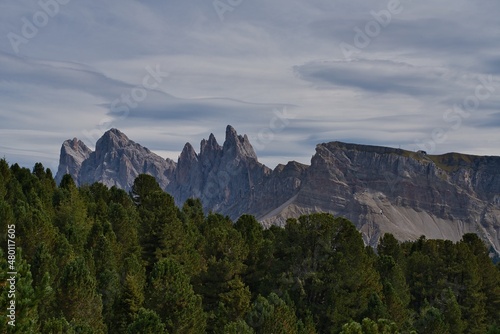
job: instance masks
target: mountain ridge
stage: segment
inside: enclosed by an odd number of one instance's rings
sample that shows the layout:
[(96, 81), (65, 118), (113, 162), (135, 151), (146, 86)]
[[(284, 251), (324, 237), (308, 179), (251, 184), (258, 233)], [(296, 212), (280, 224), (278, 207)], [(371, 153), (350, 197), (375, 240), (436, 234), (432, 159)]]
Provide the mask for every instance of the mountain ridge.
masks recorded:
[(478, 233), (500, 255), (500, 157), (468, 155), (454, 152), (441, 155), (428, 155), (422, 151), (415, 152), (387, 147), (347, 143), (336, 141), (318, 144), (310, 165), (291, 161), (271, 169), (260, 162), (247, 136), (238, 135), (234, 128), (228, 124), (224, 144), (220, 146), (213, 134), (201, 141), (198, 154), (190, 143), (186, 143), (176, 162), (159, 157), (148, 149), (132, 141), (117, 129), (108, 130), (96, 144), (96, 150), (92, 151), (76, 139), (64, 141), (61, 150), (60, 164), (56, 180), (60, 180), (64, 173), (69, 173), (79, 185), (96, 182), (129, 190), (136, 176), (143, 173), (154, 175), (161, 187), (172, 195), (179, 206), (192, 197), (200, 198), (205, 210), (217, 212), (235, 218), (245, 213), (254, 215), (266, 226), (274, 224), (283, 225), (287, 218), (309, 213), (323, 211), (346, 217), (355, 223), (367, 244), (375, 245), (382, 234), (388, 232), (393, 233), (399, 240), (413, 240), (421, 236), (457, 240), (466, 232)]

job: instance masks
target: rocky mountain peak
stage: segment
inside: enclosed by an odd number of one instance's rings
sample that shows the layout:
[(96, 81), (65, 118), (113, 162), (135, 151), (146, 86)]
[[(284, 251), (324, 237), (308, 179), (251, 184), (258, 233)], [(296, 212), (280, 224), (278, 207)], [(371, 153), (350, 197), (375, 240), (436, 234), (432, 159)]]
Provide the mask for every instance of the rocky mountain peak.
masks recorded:
[(254, 198), (255, 188), (271, 171), (265, 166), (259, 163), (247, 136), (240, 136), (232, 126), (228, 125), (226, 129), (226, 138), (222, 147), (218, 144), (214, 135), (210, 133), (209, 140), (203, 139), (200, 144), (200, 154), (196, 156), (196, 153), (190, 144), (186, 144), (180, 156), (175, 175), (175, 181), (167, 187), (167, 191), (171, 193), (180, 206), (187, 198), (196, 197), (201, 199), (206, 209), (224, 213), (230, 215), (235, 216), (242, 212), (248, 212)]
[(71, 174), (80, 185), (101, 182), (109, 186), (116, 186), (124, 189), (129, 190), (135, 179), (139, 174), (145, 173), (155, 176), (160, 185), (164, 188), (170, 183), (176, 164), (171, 160), (166, 160), (153, 153), (148, 149), (138, 144), (131, 140), (123, 133), (117, 129), (109, 129), (97, 142), (95, 151), (88, 155), (81, 165), (81, 169), (79, 174)]
[(246, 135), (242, 136), (237, 134), (236, 130), (229, 124), (226, 129), (226, 136), (225, 141), (223, 146), (223, 150), (224, 154), (229, 154), (235, 156), (239, 156), (251, 158), (257, 161), (257, 156), (252, 146), (249, 141), (248, 137)]
[(96, 151), (108, 151), (111, 149), (123, 148), (133, 143), (126, 135), (117, 129), (113, 128), (104, 133), (104, 135), (97, 141), (96, 146)]
[(198, 156), (194, 149), (192, 145), (188, 142), (189, 143), (186, 143), (179, 157), (179, 164), (181, 164), (183, 162), (189, 162), (198, 161)]
[[(63, 176), (66, 174), (75, 175), (79, 175), (81, 167), (83, 163), (89, 156), (93, 151), (89, 148), (81, 141), (75, 138), (64, 141), (60, 151), (60, 157), (58, 170), (55, 178), (57, 183), (61, 181)], [(78, 184), (77, 180), (74, 181)]]
[(208, 140), (204, 139), (201, 141), (200, 146), (200, 156), (213, 155), (214, 152), (217, 152), (222, 150), (222, 148), (218, 143), (213, 133), (211, 133)]

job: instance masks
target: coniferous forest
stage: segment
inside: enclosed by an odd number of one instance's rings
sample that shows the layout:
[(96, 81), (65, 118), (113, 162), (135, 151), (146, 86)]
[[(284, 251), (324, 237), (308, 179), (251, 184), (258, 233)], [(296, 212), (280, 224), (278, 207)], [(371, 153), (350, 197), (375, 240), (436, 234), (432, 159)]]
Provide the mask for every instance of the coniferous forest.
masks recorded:
[[(178, 208), (170, 195), (162, 191), (152, 176), (139, 175), (129, 193), (114, 187), (110, 189), (99, 183), (77, 187), (68, 174), (57, 187), (50, 170), (37, 163), (32, 170), (0, 160), (1, 284), (1, 333), (226, 333), (232, 334), (261, 333), (305, 334), (320, 333), (500, 333), (500, 267), (493, 263), (483, 242), (474, 234), (465, 234), (460, 242), (421, 238), (413, 242), (399, 242), (389, 233), (382, 237), (377, 249), (366, 247), (356, 227), (346, 219), (319, 213), (288, 220), (286, 226), (263, 229), (254, 217), (246, 215), (235, 221), (217, 214), (205, 214), (199, 200), (191, 199)], [(13, 282), (9, 272), (17, 272)], [(14, 300), (15, 312), (9, 311)]]

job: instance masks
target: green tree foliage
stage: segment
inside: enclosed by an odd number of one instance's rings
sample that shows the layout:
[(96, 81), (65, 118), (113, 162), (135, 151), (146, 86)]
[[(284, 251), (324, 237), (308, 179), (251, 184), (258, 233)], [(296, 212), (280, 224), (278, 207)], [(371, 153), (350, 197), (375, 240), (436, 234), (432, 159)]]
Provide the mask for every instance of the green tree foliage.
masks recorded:
[[(38, 304), (40, 300), (37, 296), (33, 287), (32, 274), (31, 276), (30, 265), (23, 258), (21, 249), (18, 248), (16, 256), (16, 268), (17, 272), (16, 283), (16, 318), (17, 316), (16, 325), (16, 330), (20, 333), (29, 333), (36, 332), (39, 326), (38, 309)], [(43, 286), (41, 283), (39, 286)]]
[(201, 297), (195, 294), (192, 286), (187, 275), (183, 271), (181, 265), (171, 258), (165, 258), (156, 263), (151, 274), (151, 278), (149, 283), (146, 303), (150, 309), (156, 312), (166, 325), (166, 328), (169, 333), (204, 333), (206, 325), (206, 316), (203, 310)]
[(99, 183), (77, 187), (70, 176), (66, 174), (57, 188), (50, 170), (37, 163), (32, 170), (8, 164), (3, 158), (0, 162), (0, 282), (4, 288), (0, 292), (0, 308), (6, 310), (10, 300), (8, 296), (7, 231), (9, 225), (16, 225), (16, 329), (8, 327), (5, 311), (1, 312), (0, 333), (291, 333), (304, 334), (329, 333), (498, 333), (500, 326), (500, 265), (494, 265), (487, 248), (475, 234), (466, 234), (460, 242), (420, 239), (401, 243), (389, 234), (382, 236), (376, 251), (365, 246), (360, 234), (352, 223), (340, 217), (319, 213), (288, 220), (284, 228), (275, 225), (265, 230), (253, 216), (243, 215), (235, 222), (218, 214), (204, 212), (202, 204), (198, 199), (188, 199), (181, 209), (177, 208), (172, 197), (164, 192), (152, 176), (140, 174), (129, 193), (114, 187), (110, 189)]
[(407, 321), (409, 317), (409, 312), (408, 307), (411, 297), (409, 288), (406, 282), (403, 270), (400, 266), (394, 259), (392, 255), (379, 254), (377, 267), (380, 274), (383, 287), (383, 293), (387, 314), (380, 314), (377, 316), (387, 316), (394, 320), (399, 326), (403, 326)]
[[(38, 300), (32, 285), (32, 278), (29, 264), (23, 259), (21, 249), (18, 248), (15, 260), (17, 274), (12, 274), (6, 259), (6, 257), (2, 250), (0, 250), (0, 278), (3, 285), (0, 296), (0, 304), (2, 308), (2, 316), (0, 320), (0, 330), (4, 333), (12, 332), (13, 333), (25, 333), (36, 332), (39, 326), (39, 321), (37, 309)], [(12, 312), (7, 308), (12, 306), (11, 302), (15, 302), (15, 318), (6, 317)], [(15, 329), (8, 325), (8, 321), (15, 321)], [(7, 329), (14, 329), (10, 331)]]
[(195, 284), (196, 291), (202, 295), (205, 311), (209, 314), (208, 323), (208, 331), (221, 331), (227, 323), (238, 320), (244, 316), (250, 307), (251, 294), (249, 289), (240, 278), (246, 268), (244, 262), (248, 255), (248, 249), (241, 235), (234, 227), (230, 219), (216, 214), (209, 214), (200, 228), (205, 241), (204, 243), (203, 256), (206, 262), (206, 270), (200, 274)]
[(119, 333), (125, 332), (128, 325), (133, 322), (138, 312), (143, 306), (145, 298), (144, 293), (146, 282), (145, 269), (141, 262), (140, 257), (135, 254), (131, 254), (129, 258), (126, 258), (120, 277), (120, 294), (119, 299), (115, 301), (114, 310), (114, 316), (113, 327)]
[(155, 192), (160, 191), (161, 193), (161, 189), (155, 178), (153, 176), (145, 174), (141, 174), (136, 178), (132, 187), (131, 194), (133, 201), (137, 204), (141, 204), (145, 200), (146, 200), (149, 195)]
[(417, 321), (415, 325), (416, 328), (419, 333), (442, 334), (449, 333), (449, 328), (446, 323), (443, 315), (440, 310), (434, 307), (424, 307), (421, 311), (420, 317)]
[(87, 235), (93, 225), (91, 220), (87, 219), (87, 204), (81, 196), (72, 179), (69, 175), (65, 175), (62, 180), (59, 187), (54, 194), (55, 210), (55, 215), (54, 224), (76, 250), (81, 253), (82, 252), (87, 239)]
[(284, 231), (288, 234), (288, 249), (284, 259), (289, 265), (288, 271), (281, 275), (282, 286), (280, 290), (291, 290), (292, 298), (299, 309), (309, 309), (317, 321), (321, 324), (319, 331), (340, 331), (340, 325), (352, 319), (360, 319), (367, 310), (371, 296), (381, 292), (378, 274), (364, 246), (361, 236), (352, 223), (342, 218), (336, 218), (328, 214), (314, 214), (307, 216), (303, 216), (296, 220), (289, 220)]
[(266, 333), (295, 334), (299, 333), (299, 321), (296, 316), (294, 307), (288, 305), (274, 293), (271, 293), (267, 299), (259, 295), (253, 304), (250, 312), (247, 317), (247, 322), (254, 328), (255, 332), (264, 334)]
[(103, 321), (102, 310), (102, 301), (100, 296), (97, 291), (96, 277), (92, 276), (85, 261), (82, 257), (78, 257), (70, 263), (64, 268), (57, 294), (57, 298), (59, 302), (59, 307), (66, 319), (77, 326), (89, 327), (98, 332), (104, 332), (106, 328)]
[(361, 323), (356, 322), (352, 321), (343, 325), (342, 328), (341, 334), (398, 334), (399, 332), (395, 323), (385, 319), (380, 319), (377, 321), (372, 320), (368, 318), (364, 318)]
[(246, 322), (240, 319), (239, 320), (226, 324), (223, 331), (226, 334), (254, 334), (255, 332)]
[(95, 223), (89, 235), (87, 243), (87, 248), (92, 255), (94, 275), (96, 279), (96, 288), (102, 300), (103, 310), (103, 316), (106, 321), (107, 326), (113, 328), (115, 325), (114, 317), (115, 313), (115, 306), (120, 297), (120, 278), (118, 272), (117, 263), (113, 249), (113, 244), (116, 239), (109, 223), (101, 224)]
[(485, 301), (486, 323), (492, 324), (500, 326), (500, 276), (494, 265), (489, 257), (488, 250), (484, 244), (476, 234), (467, 233), (463, 236), (462, 243), (465, 243), (475, 257), (478, 267), (478, 273), (481, 278), (482, 285), (481, 283), (480, 293), (485, 296)]
[(449, 288), (443, 291), (442, 306), (442, 311), (444, 318), (446, 324), (450, 333), (459, 334), (464, 332), (465, 325), (462, 319), (462, 314), (460, 306), (457, 301), (456, 297), (451, 288)]
[(265, 251), (268, 245), (264, 237), (264, 230), (261, 224), (253, 216), (247, 215), (242, 215), (236, 222), (234, 226), (236, 230), (240, 233), (248, 250), (248, 255), (245, 261), (243, 261), (246, 268), (243, 274), (243, 279), (252, 291), (256, 291), (261, 284), (266, 272), (266, 255)]
[(163, 323), (162, 323), (160, 318), (154, 311), (141, 308), (133, 322), (128, 326), (127, 330), (127, 334), (168, 334)]
[(132, 194), (134, 201), (138, 204), (137, 208), (139, 216), (139, 230), (142, 248), (143, 248), (143, 258), (147, 264), (147, 273), (151, 270), (155, 262), (164, 257), (173, 257), (186, 268), (188, 272), (195, 272), (199, 270), (199, 259), (193, 251), (194, 246), (186, 236), (190, 235), (189, 230), (180, 218), (180, 212), (175, 205), (173, 197), (162, 191), (154, 178), (148, 175), (140, 175), (136, 180), (132, 188)]
[(42, 329), (41, 332), (44, 333), (50, 334), (55, 333), (74, 334), (75, 332), (73, 328), (69, 322), (63, 317), (59, 317), (61, 318), (49, 318), (44, 321), (42, 325)]

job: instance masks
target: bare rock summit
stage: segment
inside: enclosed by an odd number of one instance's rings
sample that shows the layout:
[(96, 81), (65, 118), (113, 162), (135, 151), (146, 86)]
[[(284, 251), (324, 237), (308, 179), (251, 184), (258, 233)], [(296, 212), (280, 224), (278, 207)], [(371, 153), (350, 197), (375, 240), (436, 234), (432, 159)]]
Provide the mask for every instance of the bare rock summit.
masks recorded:
[[(108, 186), (116, 186), (125, 190), (129, 190), (135, 179), (139, 174), (146, 173), (154, 176), (163, 188), (167, 186), (171, 179), (177, 164), (170, 159), (166, 160), (140, 145), (131, 140), (124, 134), (116, 129), (110, 129), (97, 141), (95, 151), (87, 151), (85, 156), (78, 151), (68, 151), (65, 147), (68, 141), (63, 144), (63, 148), (71, 158), (65, 157), (61, 154), (59, 170), (56, 179), (60, 180), (64, 174), (68, 171), (78, 185), (89, 184), (96, 182), (100, 182)], [(80, 163), (74, 167), (64, 167), (67, 165), (66, 161), (74, 161)]]
[(78, 180), (75, 176), (79, 175), (81, 167), (84, 161), (89, 157), (92, 152), (84, 143), (76, 138), (70, 140), (66, 140), (63, 144), (60, 151), (60, 158), (58, 170), (55, 179), (58, 184), (59, 184), (65, 174), (69, 174), (72, 175), (77, 185), (78, 185)]

